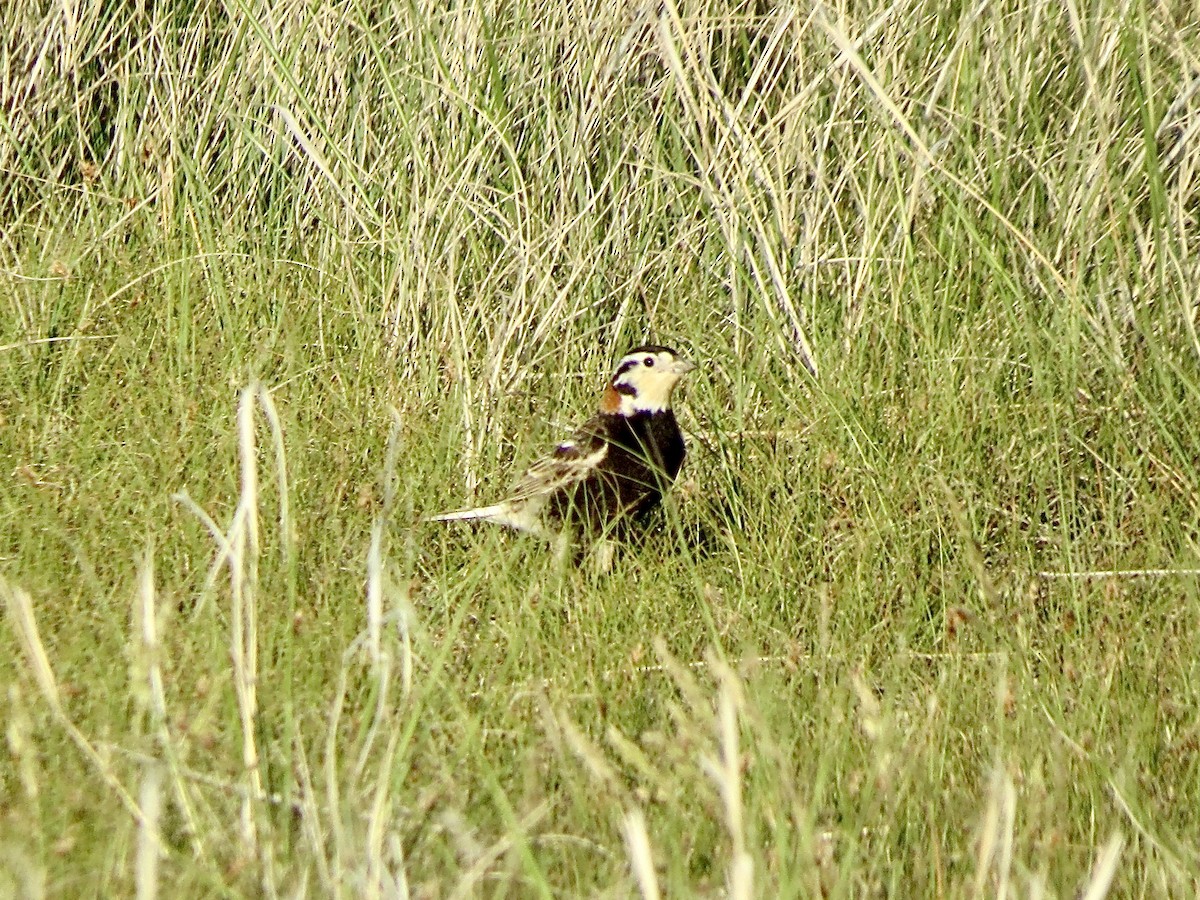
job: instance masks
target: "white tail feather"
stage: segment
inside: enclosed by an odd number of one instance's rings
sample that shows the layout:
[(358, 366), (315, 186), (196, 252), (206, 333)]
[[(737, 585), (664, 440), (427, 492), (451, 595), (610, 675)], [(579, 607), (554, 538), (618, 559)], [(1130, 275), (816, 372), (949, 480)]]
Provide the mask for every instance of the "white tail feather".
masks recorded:
[(496, 504), (494, 505), (446, 513), (427, 518), (426, 521), (432, 522), (439, 521), (453, 521), (487, 519), (495, 520), (506, 518), (506, 508), (504, 504)]
[(538, 519), (536, 514), (540, 506), (526, 503), (516, 504), (515, 509), (513, 504), (505, 502), (489, 506), (457, 511), (430, 517), (424, 520), (430, 522), (459, 521), (487, 521), (528, 533), (543, 536), (547, 534), (545, 527)]

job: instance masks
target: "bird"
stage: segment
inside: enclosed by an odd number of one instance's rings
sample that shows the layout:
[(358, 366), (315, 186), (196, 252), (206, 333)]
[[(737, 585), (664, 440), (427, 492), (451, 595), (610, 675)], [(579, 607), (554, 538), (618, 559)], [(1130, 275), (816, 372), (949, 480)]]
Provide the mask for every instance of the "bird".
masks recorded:
[(639, 518), (658, 504), (681, 470), (687, 449), (672, 406), (672, 396), (681, 378), (697, 366), (669, 347), (647, 344), (632, 349), (622, 357), (600, 399), (598, 412), (545, 456), (535, 461), (517, 482), (507, 498), (495, 504), (432, 516), (429, 521), (483, 521), (546, 537), (561, 533), (564, 525), (596, 534), (606, 533), (614, 527)]

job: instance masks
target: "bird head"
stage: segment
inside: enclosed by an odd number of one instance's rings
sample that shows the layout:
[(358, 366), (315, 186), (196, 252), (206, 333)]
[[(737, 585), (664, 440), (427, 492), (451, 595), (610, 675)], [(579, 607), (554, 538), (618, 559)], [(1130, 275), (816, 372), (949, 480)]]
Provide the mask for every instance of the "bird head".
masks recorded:
[(653, 413), (670, 409), (673, 390), (681, 377), (697, 367), (670, 348), (654, 345), (647, 345), (633, 349), (622, 358), (601, 401), (601, 411), (608, 414), (632, 415), (636, 413)]

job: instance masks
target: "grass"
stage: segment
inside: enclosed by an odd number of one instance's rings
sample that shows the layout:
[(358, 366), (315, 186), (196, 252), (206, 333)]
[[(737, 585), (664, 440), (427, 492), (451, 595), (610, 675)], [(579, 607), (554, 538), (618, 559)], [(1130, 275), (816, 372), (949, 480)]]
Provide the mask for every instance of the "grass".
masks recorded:
[[(1200, 341), (1196, 332), (1200, 22), (1185, 3), (776, 6), (408, 5), (179, 1), (163, 4), (5, 4), (0, 156), (0, 581), (6, 749), (0, 757), (0, 894), (177, 896), (1187, 896), (1200, 888), (1200, 678), (1198, 577)], [(680, 398), (691, 450), (679, 487), (648, 541), (624, 549), (609, 576), (563, 566), (537, 541), (485, 529), (432, 526), (422, 516), (497, 496), (520, 467), (588, 412), (615, 357), (649, 337), (702, 362)]]

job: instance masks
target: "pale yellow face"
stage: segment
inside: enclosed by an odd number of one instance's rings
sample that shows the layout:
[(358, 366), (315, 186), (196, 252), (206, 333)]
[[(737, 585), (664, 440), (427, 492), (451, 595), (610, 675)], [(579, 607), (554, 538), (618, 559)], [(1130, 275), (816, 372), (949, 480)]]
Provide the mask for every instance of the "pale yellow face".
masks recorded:
[(639, 412), (659, 412), (670, 408), (672, 394), (681, 377), (695, 368), (694, 364), (667, 348), (655, 347), (635, 350), (623, 357), (618, 366), (606, 396), (607, 404), (617, 406), (612, 411), (627, 415)]

